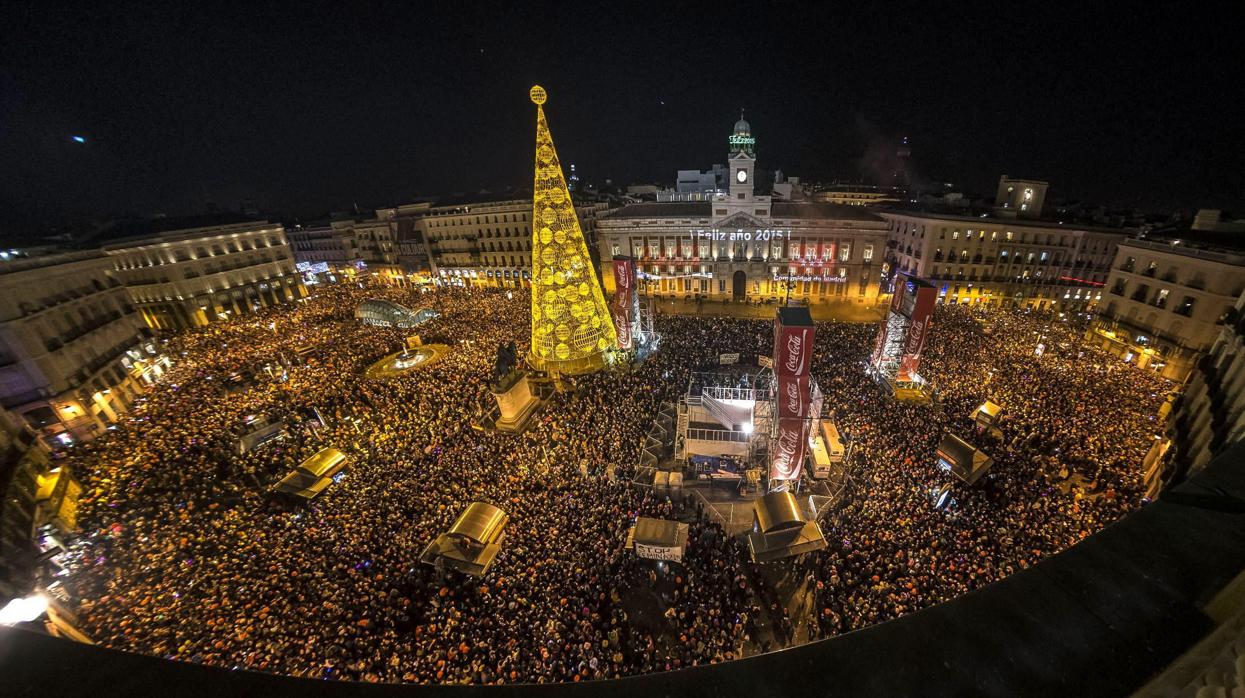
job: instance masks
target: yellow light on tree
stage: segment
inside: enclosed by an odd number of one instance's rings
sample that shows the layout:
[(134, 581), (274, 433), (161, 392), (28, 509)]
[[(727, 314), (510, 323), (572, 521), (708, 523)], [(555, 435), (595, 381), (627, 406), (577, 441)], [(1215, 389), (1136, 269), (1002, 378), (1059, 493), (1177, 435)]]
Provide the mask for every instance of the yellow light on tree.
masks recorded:
[(536, 151), (533, 194), (532, 238), (532, 335), (528, 363), (535, 368), (557, 374), (583, 374), (603, 368), (616, 344), (615, 329), (593, 266), (546, 120), (542, 105), (547, 101), (547, 93), (541, 86), (532, 86), (529, 95), (537, 107)]

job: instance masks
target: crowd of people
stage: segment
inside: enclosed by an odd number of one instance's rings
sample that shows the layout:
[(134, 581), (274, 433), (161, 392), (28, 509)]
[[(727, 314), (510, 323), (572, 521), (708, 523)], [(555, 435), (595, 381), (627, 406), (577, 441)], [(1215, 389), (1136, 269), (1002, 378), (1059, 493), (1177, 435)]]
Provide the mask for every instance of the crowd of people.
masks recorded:
[[(769, 355), (773, 339), (767, 321), (661, 316), (662, 349), (641, 364), (586, 376), (546, 405), (523, 435), (501, 435), (471, 428), (489, 394), (495, 348), (512, 340), (523, 357), (530, 327), (526, 292), (369, 288), (346, 284), (318, 288), (306, 301), (171, 336), (164, 345), (176, 364), (114, 430), (70, 452), (69, 463), (84, 487), (74, 568), (65, 582), (77, 599), (83, 631), (107, 646), (185, 661), (318, 678), (390, 682), (490, 684), (597, 680), (730, 660), (792, 638), (791, 622), (741, 543), (695, 508), (632, 485), (629, 478), (656, 412), (686, 391), (692, 373), (722, 352)], [(809, 635), (825, 637), (893, 618), (987, 584), (1053, 554), (1140, 505), (1139, 468), (1165, 388), (1159, 379), (1082, 347), (1073, 329), (1047, 315), (940, 308), (923, 371), (939, 388), (937, 406), (896, 405), (863, 371), (875, 325), (820, 323), (813, 370), (840, 425), (854, 440), (853, 485), (821, 523), (830, 547), (792, 562), (816, 584)], [(488, 574), (478, 579), (419, 563), (420, 554), (473, 500), (494, 503), (510, 516), (502, 551)], [(967, 413), (988, 396), (1007, 410), (999, 436), (974, 435), (997, 461), (982, 485), (954, 488), (955, 506), (935, 509), (929, 495), (950, 479), (933, 465), (933, 449), (944, 428), (973, 433)], [(441, 315), (413, 330), (426, 341), (451, 345), (444, 358), (395, 378), (369, 381), (362, 370), (400, 347), (410, 331), (362, 325), (352, 313), (369, 296), (437, 310)], [(308, 456), (329, 445), (349, 454), (346, 476), (310, 503), (295, 505), (271, 498), (268, 488)], [(625, 549), (626, 532), (638, 516), (683, 517), (691, 526), (683, 562), (660, 566)], [(237, 445), (256, 415), (284, 423), (286, 438), (241, 453)], [(1076, 472), (1093, 485), (1074, 492), (1058, 486)], [(1041, 333), (1046, 352), (1035, 357), (1033, 332)]]

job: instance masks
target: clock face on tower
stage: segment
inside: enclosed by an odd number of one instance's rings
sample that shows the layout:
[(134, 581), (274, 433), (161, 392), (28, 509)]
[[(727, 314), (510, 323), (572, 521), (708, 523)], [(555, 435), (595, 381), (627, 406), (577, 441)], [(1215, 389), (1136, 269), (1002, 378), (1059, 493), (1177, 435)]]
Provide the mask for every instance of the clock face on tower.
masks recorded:
[(747, 170), (741, 169), (737, 171), (736, 179), (740, 183), (746, 183), (748, 175)]

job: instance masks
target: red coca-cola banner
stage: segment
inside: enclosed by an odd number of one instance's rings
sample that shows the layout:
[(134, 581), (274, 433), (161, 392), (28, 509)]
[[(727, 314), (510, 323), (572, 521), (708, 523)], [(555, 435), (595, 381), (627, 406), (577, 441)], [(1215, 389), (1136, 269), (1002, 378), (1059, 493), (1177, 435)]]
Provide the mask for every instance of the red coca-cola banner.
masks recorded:
[(776, 327), (774, 362), (774, 372), (780, 376), (806, 376), (810, 373), (814, 334), (814, 326), (783, 326), (780, 322)]
[(901, 307), (905, 291), (907, 287), (908, 277), (901, 274), (895, 277), (893, 284), (893, 291), (892, 298), (889, 309), (893, 312), (899, 312)]
[(774, 443), (772, 460), (770, 467), (770, 478), (780, 480), (796, 480), (800, 477), (807, 450), (809, 428), (810, 420), (799, 418), (780, 419)]
[(804, 418), (810, 416), (811, 399), (810, 390), (811, 380), (810, 376), (786, 376), (778, 375), (776, 396), (779, 418)]
[(635, 320), (634, 309), (638, 301), (636, 293), (636, 270), (634, 258), (626, 257), (614, 257), (613, 262), (615, 293), (610, 305), (611, 314), (615, 323), (618, 347), (625, 350), (633, 347), (633, 329)]
[(889, 316), (883, 318), (879, 325), (877, 337), (870, 361), (871, 365), (877, 366), (881, 359), (886, 342), (887, 334), (887, 321)]
[(932, 317), (936, 300), (936, 288), (924, 286), (916, 288), (916, 298), (909, 328), (905, 339), (904, 350), (900, 369), (901, 373), (911, 376), (916, 373), (919, 366), (921, 356), (932, 322)]

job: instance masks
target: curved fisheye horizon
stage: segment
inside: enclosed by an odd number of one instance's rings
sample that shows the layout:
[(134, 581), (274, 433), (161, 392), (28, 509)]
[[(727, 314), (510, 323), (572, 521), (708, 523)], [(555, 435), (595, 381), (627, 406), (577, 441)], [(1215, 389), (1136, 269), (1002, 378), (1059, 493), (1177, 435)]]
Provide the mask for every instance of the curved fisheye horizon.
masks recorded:
[[(340, 34), (423, 66), (428, 83), (403, 91), (367, 80), (308, 112), (300, 86), (321, 62), (286, 63), (296, 39), (341, 52), (337, 39), (291, 18), (289, 33), (189, 71), (184, 48), (74, 100), (30, 76), (60, 74), (60, 64), (22, 65), (18, 101), (0, 109), (27, 113), (36, 93), (65, 109), (99, 113), (146, 79), (167, 87), (162, 124), (190, 95), (218, 141), (210, 159), (196, 140), (120, 152), (122, 126), (64, 121), (41, 137), (24, 116), (0, 141), (50, 151), (0, 170), (0, 193), (39, 203), (0, 252), (0, 673), (13, 691), (102, 696), (430, 693), (662, 695), (1227, 695), (1245, 681), (1245, 219), (1230, 204), (1230, 173), (1212, 185), (1189, 172), (1216, 167), (1229, 148), (1172, 161), (1166, 196), (1119, 206), (1120, 191), (1154, 192), (1137, 172), (1121, 172), (1158, 156), (1090, 157), (1065, 97), (1049, 98), (1061, 144), (1032, 131), (1026, 96), (1068, 68), (1092, 63), (1052, 49), (1038, 66), (987, 70), (997, 107), (984, 127), (980, 115), (933, 120), (934, 96), (882, 121), (854, 114), (855, 138), (825, 145), (846, 114), (806, 81), (831, 58), (791, 65), (788, 76), (741, 53), (709, 94), (692, 79), (696, 63), (670, 43), (682, 25), (677, 11), (643, 37), (601, 15), (539, 18), (478, 8), (340, 25)], [(263, 12), (225, 36), (198, 12), (98, 13), (100, 28), (165, 19), (170, 34), (141, 39), (153, 62), (170, 51), (169, 36), (225, 47), (267, 21)], [(1098, 153), (1116, 149), (1125, 124), (1203, 125), (1202, 103), (1149, 108), (1093, 136)], [(421, 130), (411, 151), (377, 152), (371, 123), (397, 110)], [(631, 67), (588, 59), (626, 37), (664, 63), (646, 82)], [(270, 191), (218, 206), (182, 159), (239, 193), (265, 180)], [(391, 46), (387, 34), (409, 27), (480, 27), (468, 41), (455, 32)], [(1174, 38), (1157, 85), (1200, 66)], [(524, 59), (497, 28), (530, 29), (547, 50)], [(846, 50), (813, 30), (823, 22), (791, 29), (792, 45)], [(101, 66), (131, 66), (134, 56), (109, 44), (95, 53)], [(903, 66), (882, 55), (858, 76), (898, 76)], [(25, 39), (75, 31), (34, 21)], [(925, 30), (949, 38), (964, 29), (949, 17)], [(231, 122), (266, 108), (249, 137)], [(251, 73), (224, 102), (221, 78)], [(774, 17), (758, 16), (749, 30), (774, 37)], [(905, 76), (888, 91), (931, 94)], [(248, 166), (274, 156), (284, 176)], [(1089, 89), (1080, 78), (1061, 83), (1072, 96)], [(134, 115), (133, 134), (158, 127)]]

